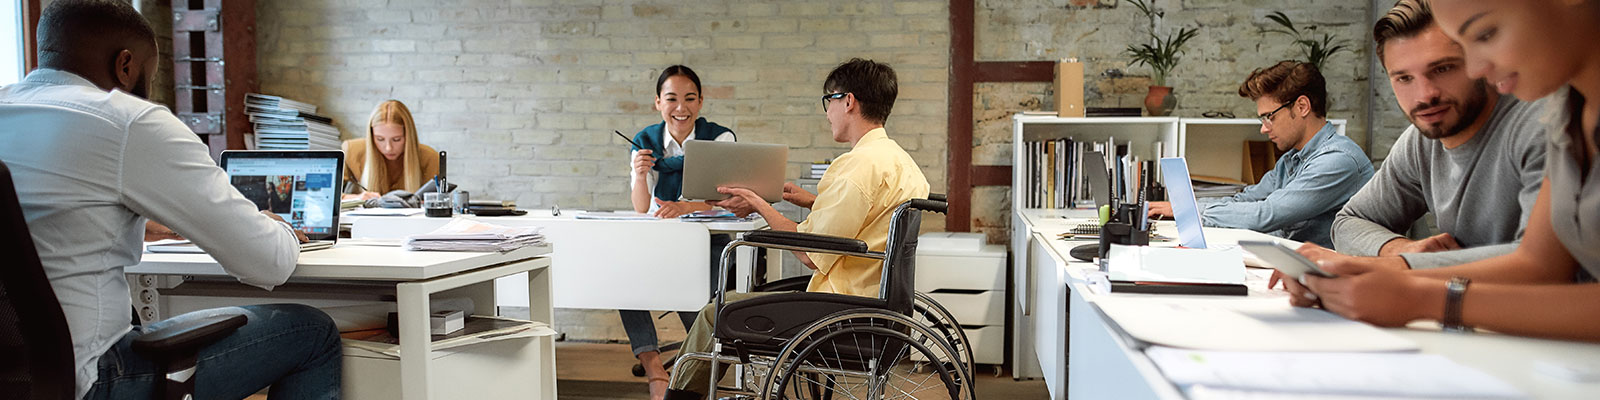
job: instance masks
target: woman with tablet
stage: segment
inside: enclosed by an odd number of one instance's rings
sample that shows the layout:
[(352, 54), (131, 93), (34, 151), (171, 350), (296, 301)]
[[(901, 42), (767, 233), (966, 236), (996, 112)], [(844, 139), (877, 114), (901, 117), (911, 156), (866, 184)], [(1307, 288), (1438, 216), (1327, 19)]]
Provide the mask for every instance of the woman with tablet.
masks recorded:
[[(630, 200), (636, 212), (648, 212), (659, 218), (674, 218), (694, 212), (712, 210), (705, 202), (683, 201), (682, 190), (685, 142), (690, 140), (735, 141), (735, 135), (730, 129), (709, 121), (699, 115), (704, 103), (701, 81), (693, 70), (683, 65), (674, 65), (663, 70), (657, 79), (654, 105), (663, 122), (645, 127), (631, 138), (633, 147), (630, 157)], [(638, 310), (620, 310), (621, 318), (634, 353), (644, 367), (652, 396), (658, 399), (668, 387), (668, 373), (660, 360), (655, 327), (648, 311)], [(718, 281), (716, 276), (722, 249), (731, 239), (727, 234), (715, 234), (711, 236), (709, 274), (713, 288)], [(686, 329), (692, 326), (696, 312), (679, 312), (678, 316)]]
[(1600, 286), (1592, 278), (1600, 274), (1600, 153), (1596, 128), (1600, 114), (1600, 94), (1600, 42), (1584, 39), (1600, 37), (1600, 2), (1589, 0), (1539, 0), (1517, 1), (1432, 0), (1433, 15), (1445, 33), (1464, 47), (1468, 74), (1522, 100), (1550, 99), (1547, 131), (1548, 147), (1545, 178), (1518, 249), (1509, 254), (1458, 266), (1426, 270), (1396, 270), (1308, 245), (1298, 250), (1338, 278), (1306, 277), (1311, 294), (1292, 296), (1296, 305), (1309, 305), (1320, 299), (1320, 306), (1344, 316), (1384, 326), (1400, 326), (1419, 319), (1439, 320), (1448, 331), (1478, 327), (1509, 334), (1600, 342)]
[(342, 148), (346, 155), (346, 178), (359, 183), (361, 190), (359, 196), (363, 199), (371, 199), (393, 190), (403, 190), (414, 192), (424, 183), (439, 173), (440, 155), (435, 149), (419, 142), (416, 127), (412, 115), (406, 106), (398, 100), (388, 100), (379, 104), (370, 116), (365, 138), (343, 142)]

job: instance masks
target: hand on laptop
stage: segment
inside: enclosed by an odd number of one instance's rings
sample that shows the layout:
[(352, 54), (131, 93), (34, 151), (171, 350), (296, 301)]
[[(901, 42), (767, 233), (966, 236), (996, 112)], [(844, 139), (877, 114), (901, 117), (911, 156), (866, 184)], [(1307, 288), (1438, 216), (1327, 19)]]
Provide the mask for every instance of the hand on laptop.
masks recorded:
[(182, 240), (183, 237), (167, 227), (154, 221), (147, 220), (144, 236), (144, 241), (149, 242), (161, 240)]
[(1148, 205), (1148, 212), (1147, 216), (1152, 217), (1165, 217), (1170, 218), (1174, 216), (1170, 202), (1158, 201), (1152, 201), (1147, 203)]
[[(298, 230), (293, 230), (296, 237), (299, 243), (305, 243), (309, 242), (308, 237), (302, 232)], [(276, 214), (266, 210), (262, 210), (261, 213), (266, 215), (276, 221), (281, 222), (286, 222), (285, 220)]]
[(782, 197), (784, 200), (796, 205), (808, 209), (812, 207), (817, 196), (809, 192), (792, 182), (785, 182), (783, 189)]
[(765, 201), (758, 195), (748, 189), (732, 187), (719, 187), (717, 192), (731, 196), (726, 199), (718, 201), (709, 201), (708, 204), (724, 208), (742, 218), (754, 213), (760, 213), (759, 205), (766, 205)]

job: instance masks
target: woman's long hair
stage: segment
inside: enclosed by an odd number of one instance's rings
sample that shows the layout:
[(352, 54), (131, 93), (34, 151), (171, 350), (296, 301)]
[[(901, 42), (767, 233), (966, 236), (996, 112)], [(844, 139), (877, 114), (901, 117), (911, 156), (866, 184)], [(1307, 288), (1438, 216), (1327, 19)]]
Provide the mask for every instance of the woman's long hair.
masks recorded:
[(382, 124), (396, 124), (403, 127), (405, 137), (403, 154), (400, 156), (403, 161), (403, 188), (414, 193), (422, 184), (424, 179), (420, 165), (418, 136), (412, 115), (404, 104), (396, 100), (386, 100), (377, 106), (369, 119), (366, 145), (366, 153), (361, 180), (361, 184), (367, 188), (384, 188), (390, 182), (384, 157), (377, 147), (373, 133), (373, 127)]

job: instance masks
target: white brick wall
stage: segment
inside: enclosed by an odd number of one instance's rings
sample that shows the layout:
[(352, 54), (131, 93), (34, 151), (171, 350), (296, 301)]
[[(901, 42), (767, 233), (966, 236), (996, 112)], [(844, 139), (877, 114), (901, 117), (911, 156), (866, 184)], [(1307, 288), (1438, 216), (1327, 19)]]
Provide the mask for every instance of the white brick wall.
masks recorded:
[(945, 190), (945, 118), (949, 36), (945, 1), (739, 1), (445, 0), (273, 0), (257, 2), (261, 90), (315, 103), (338, 122), (346, 138), (360, 137), (372, 106), (391, 97), (407, 103), (415, 114), (422, 142), (451, 153), (451, 181), (467, 186), (477, 197), (511, 199), (530, 207), (558, 204), (570, 208), (626, 209), (626, 143), (609, 132), (616, 129), (631, 134), (660, 118), (652, 108), (655, 76), (662, 67), (681, 62), (694, 68), (704, 81), (707, 100), (702, 116), (735, 129), (743, 140), (791, 145), (791, 176), (798, 176), (810, 161), (836, 156), (848, 148), (831, 141), (817, 98), (824, 75), (836, 64), (856, 55), (890, 63), (901, 75), (901, 96), (887, 127), (918, 161), (937, 192)]

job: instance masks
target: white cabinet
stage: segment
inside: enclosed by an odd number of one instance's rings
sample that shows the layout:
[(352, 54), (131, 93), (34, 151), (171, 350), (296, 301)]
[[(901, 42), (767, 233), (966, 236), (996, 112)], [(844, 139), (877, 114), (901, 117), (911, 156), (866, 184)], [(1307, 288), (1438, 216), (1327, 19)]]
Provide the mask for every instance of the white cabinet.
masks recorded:
[(1004, 246), (986, 244), (986, 236), (980, 233), (955, 233), (941, 232), (920, 235), (916, 259), (915, 289), (926, 294), (947, 309), (966, 332), (973, 348), (975, 362), (981, 364), (1002, 364), (1005, 360), (1004, 348), (1006, 325), (1005, 311), (1006, 291), (1006, 251)]

